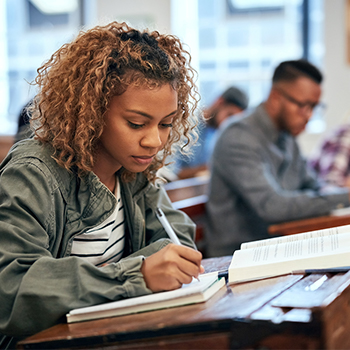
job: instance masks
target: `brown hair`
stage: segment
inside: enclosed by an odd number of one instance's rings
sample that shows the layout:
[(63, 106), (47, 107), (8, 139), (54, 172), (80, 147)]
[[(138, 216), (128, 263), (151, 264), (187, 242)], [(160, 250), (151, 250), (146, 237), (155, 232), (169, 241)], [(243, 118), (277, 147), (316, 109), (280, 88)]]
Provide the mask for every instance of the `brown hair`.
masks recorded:
[[(172, 145), (182, 140), (187, 146), (196, 136), (195, 128), (198, 116), (194, 113), (198, 103), (199, 97), (194, 81), (196, 73), (190, 65), (191, 58), (188, 52), (184, 50), (179, 39), (171, 35), (162, 35), (157, 32), (139, 31), (131, 28), (124, 23), (113, 22), (105, 26), (99, 26), (79, 34), (73, 42), (62, 46), (46, 63), (39, 68), (35, 82), (40, 90), (31, 109), (32, 125), (35, 130), (35, 138), (53, 147), (55, 159), (59, 165), (69, 170), (75, 168), (80, 177), (92, 170), (94, 163), (94, 153), (104, 126), (104, 118), (112, 97), (123, 93), (129, 85), (156, 87), (169, 83), (178, 93), (178, 113), (174, 119), (172, 129), (163, 151), (159, 153), (144, 173), (149, 180), (153, 181), (157, 170), (164, 165), (166, 157), (172, 153)], [(136, 175), (123, 170), (123, 180), (130, 181)]]

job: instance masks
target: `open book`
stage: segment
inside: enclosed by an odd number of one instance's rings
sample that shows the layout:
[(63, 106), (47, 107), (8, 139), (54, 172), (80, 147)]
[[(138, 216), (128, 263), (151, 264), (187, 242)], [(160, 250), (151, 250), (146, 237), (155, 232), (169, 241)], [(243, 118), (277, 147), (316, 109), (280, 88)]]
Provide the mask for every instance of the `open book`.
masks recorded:
[(319, 269), (350, 270), (350, 225), (333, 228), (279, 237), (245, 243), (241, 244), (241, 249), (234, 252), (229, 269), (229, 283), (235, 283), (281, 275)]
[(201, 275), (199, 281), (194, 279), (191, 284), (185, 284), (180, 288), (176, 290), (161, 292), (112, 302), (93, 306), (76, 309), (72, 310), (66, 315), (68, 323), (83, 321), (101, 318), (118, 316), (127, 314), (136, 313), (160, 309), (198, 303), (206, 301), (222, 288), (225, 284), (225, 278), (218, 278), (217, 275)]

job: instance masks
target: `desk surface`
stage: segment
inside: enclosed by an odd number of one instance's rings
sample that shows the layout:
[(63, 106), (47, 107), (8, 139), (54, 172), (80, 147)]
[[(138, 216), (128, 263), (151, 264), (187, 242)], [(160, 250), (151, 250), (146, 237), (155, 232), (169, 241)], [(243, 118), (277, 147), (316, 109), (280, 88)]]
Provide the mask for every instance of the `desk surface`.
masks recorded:
[(286, 235), (317, 230), (346, 225), (350, 224), (350, 214), (346, 215), (340, 216), (334, 216), (330, 215), (311, 218), (293, 221), (273, 225), (269, 226), (268, 231), (270, 235)]
[[(291, 275), (228, 286), (205, 303), (124, 316), (71, 324), (60, 324), (31, 337), (19, 343), (19, 348), (30, 349), (75, 348), (79, 347), (118, 349), (232, 349), (243, 348), (296, 349), (339, 349), (350, 348), (350, 308), (348, 300), (350, 299), (350, 273), (340, 273), (333, 275)], [(229, 267), (231, 257), (204, 259), (203, 264), (208, 272)]]

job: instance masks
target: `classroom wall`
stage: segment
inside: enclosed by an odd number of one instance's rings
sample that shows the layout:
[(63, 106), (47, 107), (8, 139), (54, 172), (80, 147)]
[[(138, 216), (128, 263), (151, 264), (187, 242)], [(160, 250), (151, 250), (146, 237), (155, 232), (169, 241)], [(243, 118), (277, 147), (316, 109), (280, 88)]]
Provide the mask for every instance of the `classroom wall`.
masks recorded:
[(327, 104), (326, 115), (326, 129), (323, 133), (315, 134), (304, 134), (299, 137), (300, 144), (302, 149), (306, 155), (310, 154), (315, 148), (325, 134), (337, 126), (350, 121), (350, 63), (347, 61), (346, 46), (350, 44), (346, 36), (346, 4), (348, 0), (324, 0), (325, 10), (325, 16), (324, 21), (325, 25), (324, 32), (325, 45), (324, 74), (323, 93), (322, 100)]
[(128, 20), (135, 27), (142, 27), (146, 26), (151, 29), (157, 30), (163, 33), (171, 33), (171, 0), (133, 0), (129, 1), (123, 0), (96, 0), (96, 6), (97, 10), (96, 12), (98, 24), (105, 24), (113, 20)]
[(346, 34), (346, 27), (350, 25), (346, 20), (346, 4), (349, 0), (325, 0), (325, 22), (326, 26), (325, 31), (326, 53), (325, 58), (325, 73), (324, 96), (329, 105), (327, 112), (327, 125), (332, 128), (342, 122), (350, 122), (349, 111), (350, 113), (350, 63), (347, 54), (347, 47), (350, 43)]

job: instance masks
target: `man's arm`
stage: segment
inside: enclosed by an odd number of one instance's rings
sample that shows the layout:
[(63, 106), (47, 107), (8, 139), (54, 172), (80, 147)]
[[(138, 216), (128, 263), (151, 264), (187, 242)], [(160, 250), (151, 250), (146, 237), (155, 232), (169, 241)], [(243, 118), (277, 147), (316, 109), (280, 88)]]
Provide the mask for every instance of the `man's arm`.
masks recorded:
[[(245, 129), (238, 126), (236, 126), (225, 131), (218, 142), (213, 159), (213, 165), (233, 191), (245, 201), (262, 219), (268, 223), (287, 221), (326, 214), (340, 205), (349, 206), (349, 193), (347, 189), (335, 188), (330, 192), (325, 194), (311, 186), (311, 178), (305, 179), (306, 170), (303, 163), (298, 163), (298, 171), (295, 175), (299, 177), (294, 185), (289, 188), (282, 188), (279, 180), (274, 173), (273, 168), (264, 157), (261, 143)], [(305, 183), (309, 183), (310, 188), (305, 188)]]

